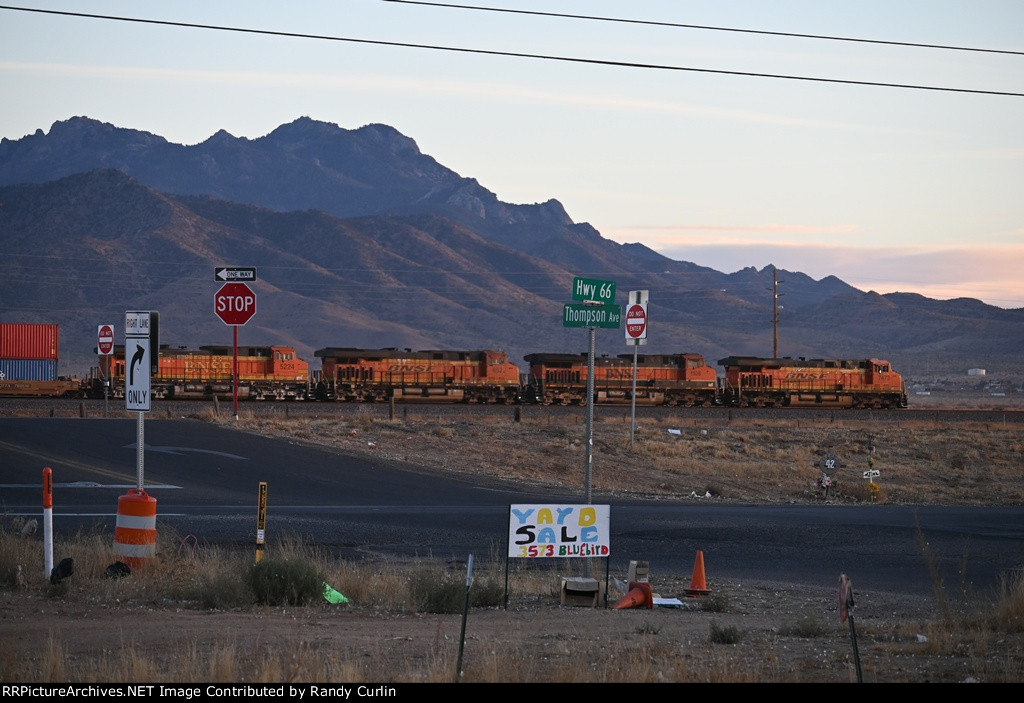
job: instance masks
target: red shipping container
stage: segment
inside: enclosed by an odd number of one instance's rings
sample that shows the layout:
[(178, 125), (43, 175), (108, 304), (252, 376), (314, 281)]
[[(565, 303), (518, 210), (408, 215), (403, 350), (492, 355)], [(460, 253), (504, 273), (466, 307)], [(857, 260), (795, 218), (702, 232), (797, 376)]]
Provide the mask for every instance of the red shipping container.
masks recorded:
[(0, 323), (0, 358), (11, 359), (58, 360), (58, 324), (6, 323)]

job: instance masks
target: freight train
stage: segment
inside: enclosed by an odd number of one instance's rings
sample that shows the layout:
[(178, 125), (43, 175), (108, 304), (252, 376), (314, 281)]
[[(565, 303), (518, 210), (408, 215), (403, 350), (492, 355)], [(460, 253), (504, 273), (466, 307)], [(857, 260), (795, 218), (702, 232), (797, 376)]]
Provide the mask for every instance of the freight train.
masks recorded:
[[(428, 350), (327, 347), (314, 352), (322, 367), (315, 371), (288, 345), (238, 347), (238, 399), (361, 402), (380, 401), (579, 405), (587, 400), (589, 363), (588, 354), (532, 353), (524, 357), (529, 369), (525, 374), (500, 350)], [(718, 360), (719, 372), (698, 353), (636, 354), (636, 381), (632, 353), (594, 358), (593, 399), (598, 404), (634, 403), (665, 406), (905, 408), (908, 398), (902, 378), (887, 361), (876, 359), (805, 359), (732, 356)], [(116, 344), (111, 355), (99, 356), (102, 365), (83, 381), (56, 377), (57, 325), (5, 325), (0, 325), (0, 396), (124, 397), (125, 347)], [(223, 344), (195, 348), (160, 346), (157, 372), (150, 377), (153, 397), (163, 399), (233, 398), (234, 394), (234, 348)]]
[(907, 392), (901, 375), (895, 372), (887, 361), (877, 359), (847, 360), (738, 357), (734, 356), (719, 360), (718, 364), (726, 370), (721, 386), (721, 403), (730, 406), (756, 407), (817, 406), (872, 408), (907, 408)]
[[(719, 395), (716, 370), (707, 364), (699, 353), (683, 353), (671, 355), (636, 355), (636, 403), (673, 406), (708, 406), (717, 404)], [(547, 404), (580, 404), (586, 402), (589, 367), (588, 354), (535, 353), (524, 356), (529, 365), (526, 396), (531, 402)], [(601, 404), (632, 402), (634, 385), (633, 378), (633, 354), (624, 354), (617, 357), (595, 357), (593, 386), (595, 402)]]
[[(727, 357), (717, 362), (724, 370), (723, 378), (697, 353), (668, 355), (636, 355), (635, 401), (639, 404), (675, 406), (784, 407), (812, 406), (817, 407), (901, 408), (907, 407), (907, 394), (902, 378), (887, 361), (876, 359), (848, 360), (739, 357)], [(588, 354), (531, 354), (524, 357), (529, 364), (526, 399), (545, 404), (582, 404), (587, 397)], [(595, 403), (604, 404), (633, 402), (633, 354), (623, 354), (616, 357), (595, 357), (593, 387)]]
[(332, 348), (316, 350), (313, 354), (322, 360), (322, 370), (312, 390), (312, 397), (319, 400), (370, 401), (389, 399), (425, 402), (429, 401), (491, 403), (512, 403), (520, 401), (520, 369), (502, 352), (492, 350), (462, 351), (442, 350), (380, 349)]
[[(151, 396), (160, 399), (234, 398), (234, 373), (235, 351), (232, 346), (210, 345), (194, 349), (161, 345), (159, 352), (158, 371), (151, 375)], [(299, 358), (292, 346), (241, 346), (237, 347), (238, 379), (237, 397), (241, 399), (262, 400), (301, 400), (307, 398), (310, 372), (307, 362)], [(115, 345), (112, 354), (101, 358), (103, 366), (91, 376), (88, 393), (89, 397), (104, 397), (104, 379), (109, 381), (108, 393), (116, 398), (124, 397), (125, 373), (125, 345)]]
[(85, 390), (80, 379), (60, 377), (57, 372), (59, 344), (59, 328), (56, 324), (18, 323), (0, 323), (0, 397), (84, 397)]

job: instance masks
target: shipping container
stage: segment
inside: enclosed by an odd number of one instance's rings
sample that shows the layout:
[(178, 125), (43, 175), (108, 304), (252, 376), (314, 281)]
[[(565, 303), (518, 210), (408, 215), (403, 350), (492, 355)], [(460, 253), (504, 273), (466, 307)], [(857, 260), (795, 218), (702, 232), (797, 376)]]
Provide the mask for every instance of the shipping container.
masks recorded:
[(57, 360), (17, 359), (0, 359), (0, 380), (17, 380), (52, 381), (57, 379)]
[(6, 323), (0, 323), (0, 359), (25, 360), (58, 360), (58, 324)]

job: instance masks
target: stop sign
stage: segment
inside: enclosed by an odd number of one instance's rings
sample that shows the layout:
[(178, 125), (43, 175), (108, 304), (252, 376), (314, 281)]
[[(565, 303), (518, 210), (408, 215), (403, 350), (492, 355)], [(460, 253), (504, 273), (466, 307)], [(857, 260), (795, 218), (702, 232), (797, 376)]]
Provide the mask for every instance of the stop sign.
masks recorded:
[(232, 282), (224, 284), (217, 292), (214, 300), (216, 313), (226, 325), (245, 325), (256, 312), (256, 294), (244, 283)]
[(635, 304), (629, 307), (626, 317), (626, 332), (629, 337), (635, 339), (645, 337), (646, 325), (646, 311), (644, 306), (639, 304)]
[(98, 355), (108, 355), (112, 353), (114, 342), (113, 328), (109, 325), (102, 325), (98, 326), (97, 345)]

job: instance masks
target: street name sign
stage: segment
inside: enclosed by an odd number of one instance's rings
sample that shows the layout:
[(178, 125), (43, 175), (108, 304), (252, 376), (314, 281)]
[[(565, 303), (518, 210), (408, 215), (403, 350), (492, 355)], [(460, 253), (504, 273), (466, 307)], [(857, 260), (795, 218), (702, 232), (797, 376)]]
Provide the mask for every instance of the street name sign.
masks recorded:
[(569, 328), (596, 327), (618, 329), (621, 325), (621, 306), (617, 304), (604, 304), (598, 305), (577, 303), (564, 304), (563, 315), (563, 327)]
[(572, 300), (576, 301), (606, 303), (613, 303), (615, 298), (616, 286), (614, 282), (595, 279), (590, 279), (577, 277), (573, 279), (572, 292)]

